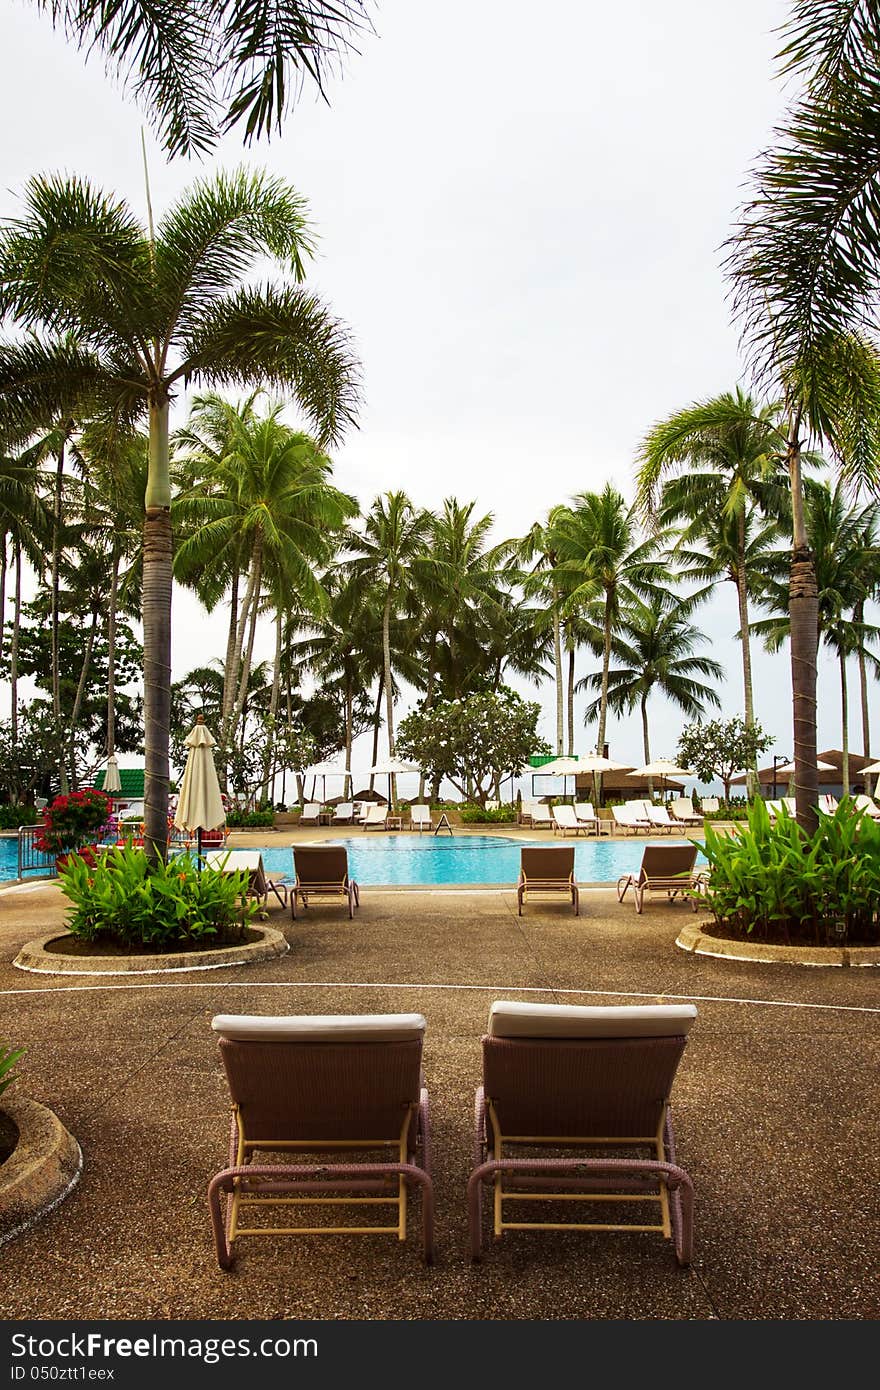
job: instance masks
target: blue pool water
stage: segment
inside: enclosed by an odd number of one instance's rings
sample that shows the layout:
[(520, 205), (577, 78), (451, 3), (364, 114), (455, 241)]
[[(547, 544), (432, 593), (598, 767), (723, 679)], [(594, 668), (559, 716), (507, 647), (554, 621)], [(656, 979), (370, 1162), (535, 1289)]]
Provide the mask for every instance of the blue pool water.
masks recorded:
[[(18, 868), (18, 845), (17, 836), (0, 836), (0, 881), (17, 878)], [(26, 878), (45, 876), (47, 869), (36, 869), (25, 874)]]
[[(473, 835), (456, 837), (396, 835), (379, 838), (365, 835), (334, 841), (347, 848), (350, 875), (361, 885), (397, 885), (424, 886), (461, 884), (510, 885), (516, 882), (520, 865), (520, 848), (525, 843), (541, 843), (497, 836)], [(622, 875), (639, 870), (644, 845), (655, 841), (575, 841), (575, 877), (582, 883), (616, 881)], [(266, 873), (293, 875), (291, 848), (261, 848)]]
[[(530, 842), (499, 836), (477, 835), (447, 837), (395, 835), (380, 838), (366, 835), (334, 841), (347, 847), (351, 876), (362, 885), (426, 886), (479, 884), (494, 885), (515, 883), (519, 872), (521, 844)], [(639, 870), (644, 844), (656, 842), (634, 839), (616, 841), (575, 841), (575, 873), (579, 883), (615, 882), (621, 875)], [(267, 873), (293, 878), (292, 848), (260, 847)], [(0, 837), (0, 881), (15, 878), (17, 871), (17, 839)]]

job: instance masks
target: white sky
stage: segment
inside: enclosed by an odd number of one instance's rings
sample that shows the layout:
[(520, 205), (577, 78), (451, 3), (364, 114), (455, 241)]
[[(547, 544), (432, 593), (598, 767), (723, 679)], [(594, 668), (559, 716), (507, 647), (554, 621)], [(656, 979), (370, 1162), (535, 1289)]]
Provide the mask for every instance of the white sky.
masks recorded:
[[(322, 242), (310, 281), (351, 326), (364, 369), (365, 404), (358, 429), (335, 454), (335, 480), (367, 506), (378, 492), (403, 486), (418, 504), (435, 506), (451, 494), (495, 515), (497, 538), (522, 533), (552, 506), (610, 479), (629, 497), (637, 442), (656, 420), (695, 399), (732, 388), (743, 373), (719, 264), (750, 166), (782, 112), (785, 94), (774, 74), (775, 36), (788, 7), (776, 0), (620, 0), (613, 6), (579, 0), (449, 0), (442, 6), (385, 0), (376, 11), (376, 32), (330, 86), (330, 107), (305, 96), (279, 140), (246, 152), (231, 138), (207, 167), (180, 161), (168, 166), (147, 136), (156, 217), (178, 192), (207, 168), (260, 163), (287, 177), (308, 199)], [(0, 83), (4, 130), (0, 216), (14, 215), (25, 180), (34, 172), (75, 171), (144, 209), (139, 114), (104, 75), (99, 61), (87, 64), (29, 5), (3, 6)], [(786, 756), (791, 753), (789, 657), (755, 651), (756, 713)], [(698, 619), (727, 673), (722, 714), (741, 711), (741, 668), (733, 587), (728, 584)], [(225, 620), (220, 612), (208, 622), (185, 595), (175, 599), (174, 677), (224, 651)], [(835, 663), (820, 652), (819, 748), (840, 745), (840, 706)], [(683, 717), (658, 698), (652, 705), (652, 756), (673, 756)], [(637, 717), (609, 724), (612, 757), (641, 763), (641, 730)], [(549, 682), (541, 690), (544, 735), (554, 740), (554, 692)], [(857, 708), (851, 715), (851, 746), (862, 747)]]

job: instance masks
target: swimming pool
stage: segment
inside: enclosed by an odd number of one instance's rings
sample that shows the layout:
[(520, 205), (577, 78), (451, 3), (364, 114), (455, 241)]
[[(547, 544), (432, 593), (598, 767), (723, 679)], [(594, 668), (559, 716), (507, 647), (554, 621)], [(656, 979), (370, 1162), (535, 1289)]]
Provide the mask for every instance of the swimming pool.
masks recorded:
[[(519, 872), (520, 850), (523, 843), (548, 843), (497, 836), (475, 835), (449, 837), (393, 835), (384, 838), (363, 836), (332, 841), (347, 848), (351, 876), (361, 885), (426, 886), (465, 884), (497, 885), (515, 883)], [(575, 873), (579, 883), (615, 882), (621, 875), (639, 870), (644, 844), (665, 842), (633, 839), (617, 841), (575, 841)], [(264, 846), (260, 848), (267, 873), (293, 878), (292, 848)], [(17, 877), (17, 840), (13, 837), (0, 837), (0, 881)], [(37, 877), (43, 871), (37, 870), (26, 876)]]
[[(515, 885), (519, 871), (521, 845), (547, 841), (528, 841), (498, 836), (476, 835), (448, 837), (391, 835), (382, 839), (364, 836), (332, 841), (347, 848), (350, 875), (361, 885), (428, 886), (461, 884)], [(616, 882), (619, 876), (639, 870), (644, 844), (665, 842), (632, 839), (624, 841), (594, 841), (576, 840), (575, 845), (575, 877), (582, 883)], [(292, 875), (292, 849), (262, 847), (261, 852), (267, 873)]]

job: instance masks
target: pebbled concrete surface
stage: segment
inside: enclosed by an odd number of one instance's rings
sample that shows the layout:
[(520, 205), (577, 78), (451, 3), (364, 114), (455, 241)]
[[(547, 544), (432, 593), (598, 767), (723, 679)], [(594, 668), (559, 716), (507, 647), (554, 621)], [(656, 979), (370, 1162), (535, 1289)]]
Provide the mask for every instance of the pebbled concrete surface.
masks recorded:
[[(579, 920), (565, 904), (534, 904), (518, 919), (512, 889), (449, 894), (365, 889), (354, 923), (336, 904), (318, 903), (294, 924), (277, 904), (268, 922), (284, 931), (292, 949), (273, 961), (196, 976), (126, 980), (27, 975), (10, 964), (23, 943), (63, 922), (64, 900), (55, 885), (0, 891), (0, 1037), (26, 1047), (20, 1092), (50, 1107), (83, 1147), (82, 1180), (64, 1203), (34, 1228), (4, 1247), (0, 1313), (3, 1318), (644, 1319), (873, 1319), (880, 1316), (876, 1253), (880, 1245), (878, 1114), (880, 976), (874, 971), (754, 964), (687, 955), (675, 946), (675, 937), (693, 918), (688, 906), (651, 901), (640, 918), (607, 887), (584, 891)], [(502, 997), (614, 1003), (693, 998), (700, 1009), (673, 1091), (679, 1158), (697, 1188), (695, 1262), (682, 1272), (666, 1242), (647, 1234), (508, 1234), (475, 1268), (468, 1263), (465, 1191), (472, 1153), (472, 1102), (480, 1067), (479, 1042), (491, 1000)], [(204, 1194), (209, 1177), (225, 1163), (229, 1104), (210, 1019), (215, 1012), (376, 1012), (418, 1008), (428, 1019), (424, 1064), (431, 1095), (438, 1252), (433, 1269), (421, 1265), (417, 1239), (337, 1237), (243, 1241), (231, 1275), (216, 1267)]]

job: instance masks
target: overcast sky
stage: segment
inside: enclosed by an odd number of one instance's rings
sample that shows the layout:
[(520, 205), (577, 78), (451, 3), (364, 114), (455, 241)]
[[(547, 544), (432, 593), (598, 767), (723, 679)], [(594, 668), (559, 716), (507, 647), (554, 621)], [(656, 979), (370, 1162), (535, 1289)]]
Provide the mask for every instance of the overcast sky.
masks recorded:
[[(310, 281), (350, 325), (363, 366), (365, 402), (359, 428), (334, 455), (336, 482), (368, 505), (379, 492), (402, 487), (420, 504), (436, 506), (452, 494), (495, 516), (495, 538), (521, 534), (554, 505), (611, 480), (631, 497), (634, 453), (641, 437), (659, 417), (744, 379), (719, 261), (752, 163), (784, 109), (785, 93), (774, 73), (775, 35), (788, 7), (774, 0), (621, 0), (612, 6), (581, 0), (449, 0), (443, 5), (386, 0), (376, 9), (376, 30), (329, 88), (329, 107), (306, 95), (278, 140), (246, 152), (231, 138), (210, 163), (164, 162), (153, 138), (147, 140), (155, 214), (207, 168), (260, 163), (285, 176), (307, 197), (321, 241)], [(15, 215), (25, 180), (37, 171), (75, 171), (145, 210), (138, 111), (105, 76), (98, 60), (85, 63), (29, 4), (4, 5), (0, 65), (4, 126), (0, 216)], [(725, 716), (741, 712), (741, 676), (734, 589), (727, 584), (699, 618), (728, 677), (722, 693)], [(792, 752), (788, 655), (755, 654), (756, 713), (786, 756)], [(175, 597), (174, 676), (223, 652), (225, 618), (204, 621), (187, 598)], [(819, 748), (840, 745), (836, 665), (820, 653)], [(652, 707), (653, 755), (673, 755), (683, 718), (658, 699)], [(636, 718), (609, 724), (612, 756), (641, 762), (641, 727)], [(544, 736), (555, 736), (551, 683), (541, 689)], [(852, 715), (852, 746), (861, 747), (857, 715)]]

